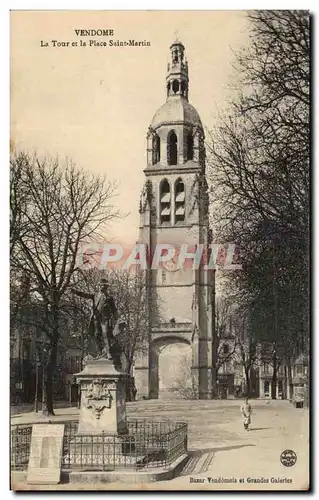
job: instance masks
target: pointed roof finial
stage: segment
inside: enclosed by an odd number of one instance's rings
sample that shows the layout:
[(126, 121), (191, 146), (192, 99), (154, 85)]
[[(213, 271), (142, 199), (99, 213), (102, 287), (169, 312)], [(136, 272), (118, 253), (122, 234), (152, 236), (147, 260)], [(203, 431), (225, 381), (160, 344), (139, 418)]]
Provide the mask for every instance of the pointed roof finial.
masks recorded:
[(175, 46), (179, 46), (183, 47), (184, 50), (185, 48), (183, 44), (180, 39), (179, 35), (178, 30), (175, 30), (174, 33), (174, 40), (170, 47), (171, 48)]

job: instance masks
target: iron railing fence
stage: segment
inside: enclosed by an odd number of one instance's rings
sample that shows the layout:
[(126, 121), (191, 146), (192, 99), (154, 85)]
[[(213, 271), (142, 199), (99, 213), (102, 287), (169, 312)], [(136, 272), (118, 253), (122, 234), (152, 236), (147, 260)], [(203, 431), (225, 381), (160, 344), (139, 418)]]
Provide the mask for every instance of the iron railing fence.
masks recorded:
[(32, 426), (19, 425), (15, 426), (11, 426), (11, 445), (10, 449), (11, 455), (11, 469), (16, 470), (22, 470), (26, 469), (28, 465), (30, 449), (31, 441), (32, 430)]
[[(154, 421), (143, 419), (130, 419), (127, 421), (128, 427), (128, 433), (121, 436), (104, 434), (94, 435), (77, 434), (78, 421), (57, 422), (65, 425), (64, 430), (62, 461), (62, 470), (100, 470), (108, 471), (118, 469), (126, 469), (137, 470), (143, 468), (168, 466), (187, 451), (187, 423), (183, 422), (161, 421)], [(11, 430), (11, 470), (27, 470), (31, 443), (32, 425), (12, 425)]]

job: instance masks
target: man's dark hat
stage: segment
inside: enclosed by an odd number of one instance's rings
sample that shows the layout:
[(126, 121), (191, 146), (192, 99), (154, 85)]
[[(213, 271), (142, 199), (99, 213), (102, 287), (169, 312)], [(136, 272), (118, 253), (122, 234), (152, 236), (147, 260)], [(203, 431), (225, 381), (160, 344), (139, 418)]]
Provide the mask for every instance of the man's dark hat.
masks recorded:
[(105, 285), (108, 286), (109, 284), (109, 283), (107, 279), (108, 278), (101, 278), (100, 283), (101, 285)]

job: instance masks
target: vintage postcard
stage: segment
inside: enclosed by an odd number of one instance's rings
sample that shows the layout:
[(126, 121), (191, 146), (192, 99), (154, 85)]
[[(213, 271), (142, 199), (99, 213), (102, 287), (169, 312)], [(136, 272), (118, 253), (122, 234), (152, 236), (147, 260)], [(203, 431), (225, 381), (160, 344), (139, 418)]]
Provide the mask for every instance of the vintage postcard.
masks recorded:
[(211, 11), (14, 11), (10, 13), (11, 128), (10, 157), (10, 329), (11, 483), (12, 490), (189, 490), (194, 491), (309, 490), (310, 334), (309, 321), (310, 13), (302, 10)]

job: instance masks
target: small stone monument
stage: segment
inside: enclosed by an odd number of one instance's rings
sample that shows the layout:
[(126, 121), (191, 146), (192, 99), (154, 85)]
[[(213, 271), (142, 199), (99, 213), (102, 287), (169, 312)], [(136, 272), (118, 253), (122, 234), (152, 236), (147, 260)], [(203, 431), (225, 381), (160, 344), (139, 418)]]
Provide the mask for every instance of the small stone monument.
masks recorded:
[(28, 466), (27, 483), (30, 484), (58, 484), (60, 481), (64, 428), (64, 424), (35, 424), (32, 428), (31, 446)]

